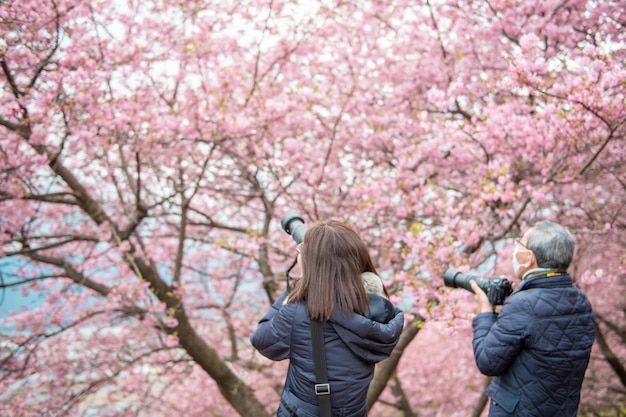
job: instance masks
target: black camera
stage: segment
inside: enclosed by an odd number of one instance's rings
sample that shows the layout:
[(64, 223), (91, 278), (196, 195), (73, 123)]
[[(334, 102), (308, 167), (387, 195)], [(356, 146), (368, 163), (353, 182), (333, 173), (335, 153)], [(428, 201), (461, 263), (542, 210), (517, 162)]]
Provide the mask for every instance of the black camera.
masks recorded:
[(307, 227), (304, 222), (304, 221), (300, 215), (294, 212), (289, 212), (283, 216), (281, 220), (281, 225), (284, 231), (292, 236), (296, 243), (302, 243)]
[(473, 291), (470, 285), (470, 281), (474, 280), (478, 285), (487, 295), (492, 305), (502, 305), (507, 297), (513, 292), (512, 283), (504, 277), (492, 277), (484, 279), (474, 275), (465, 275), (453, 269), (448, 269), (444, 275), (444, 282), (445, 286), (453, 288), (463, 288), (473, 293)]

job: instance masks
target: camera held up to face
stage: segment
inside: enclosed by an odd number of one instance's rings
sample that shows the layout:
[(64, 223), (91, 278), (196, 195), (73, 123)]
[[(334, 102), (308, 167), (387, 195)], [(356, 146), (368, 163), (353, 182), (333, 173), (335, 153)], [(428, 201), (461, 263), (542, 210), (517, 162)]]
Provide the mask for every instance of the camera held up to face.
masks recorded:
[(304, 236), (306, 232), (307, 228), (302, 217), (298, 213), (292, 212), (288, 212), (282, 217), (281, 221), (281, 225), (284, 231), (293, 237), (293, 238), (298, 245), (304, 240)]
[(448, 269), (444, 275), (444, 285), (451, 288), (463, 288), (471, 292), (473, 292), (469, 282), (473, 279), (478, 285), (487, 295), (492, 305), (502, 305), (507, 297), (513, 292), (512, 283), (504, 277), (496, 277), (496, 276), (485, 279), (474, 275), (465, 275), (453, 269)]

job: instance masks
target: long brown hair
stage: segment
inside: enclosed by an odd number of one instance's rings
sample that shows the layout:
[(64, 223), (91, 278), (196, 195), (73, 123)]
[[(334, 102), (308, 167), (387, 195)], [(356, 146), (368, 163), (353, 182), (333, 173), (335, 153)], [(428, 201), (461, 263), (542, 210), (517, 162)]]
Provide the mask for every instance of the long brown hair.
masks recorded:
[(367, 247), (363, 241), (355, 231), (345, 224), (332, 220), (326, 220), (318, 223), (309, 228), (306, 233), (300, 251), (300, 259), (302, 270), (302, 278), (288, 299), (292, 301), (302, 301), (306, 302), (308, 314), (311, 318), (323, 321), (332, 319), (335, 315), (337, 307), (350, 316), (355, 313), (362, 314), (369, 308), (367, 294), (360, 274), (364, 272), (376, 272)]

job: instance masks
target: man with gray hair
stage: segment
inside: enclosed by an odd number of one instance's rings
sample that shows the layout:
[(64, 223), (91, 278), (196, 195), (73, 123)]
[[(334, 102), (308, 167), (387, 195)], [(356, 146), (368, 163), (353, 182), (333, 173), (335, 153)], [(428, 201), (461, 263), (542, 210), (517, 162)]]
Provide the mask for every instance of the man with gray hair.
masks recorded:
[(489, 417), (515, 416), (552, 417), (576, 417), (579, 404), (581, 387), (595, 337), (595, 323), (591, 305), (584, 293), (574, 285), (572, 277), (566, 272), (573, 258), (575, 241), (571, 233), (558, 223), (543, 221), (530, 228), (515, 244), (512, 261), (516, 279), (521, 279), (521, 283), (506, 300), (499, 314), (494, 312), (487, 296), (474, 281), (470, 282), (481, 312), (473, 318), (473, 346), (476, 364), (482, 374), (496, 377), (484, 393), (491, 398)]

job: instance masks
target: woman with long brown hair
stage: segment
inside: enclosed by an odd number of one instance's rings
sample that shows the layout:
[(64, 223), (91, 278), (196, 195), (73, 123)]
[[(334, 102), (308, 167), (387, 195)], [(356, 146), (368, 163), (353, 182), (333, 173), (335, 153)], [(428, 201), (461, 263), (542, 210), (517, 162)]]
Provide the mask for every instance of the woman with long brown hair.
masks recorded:
[(322, 322), (325, 357), (333, 416), (367, 416), (367, 391), (373, 375), (375, 364), (389, 356), (397, 342), (403, 327), (404, 320), (402, 311), (392, 305), (384, 295), (367, 293), (362, 274), (377, 274), (366, 245), (356, 232), (344, 223), (330, 220), (317, 223), (307, 230), (303, 241), (298, 247), (298, 262), (302, 276), (294, 286), (291, 294), (283, 294), (261, 320), (251, 339), (252, 344), (265, 356), (273, 360), (291, 359), (277, 416), (316, 417), (320, 415), (315, 387), (316, 379), (312, 348), (311, 324), (313, 319)]

